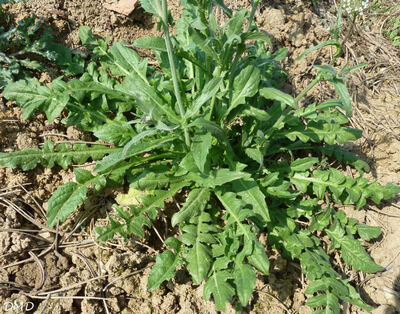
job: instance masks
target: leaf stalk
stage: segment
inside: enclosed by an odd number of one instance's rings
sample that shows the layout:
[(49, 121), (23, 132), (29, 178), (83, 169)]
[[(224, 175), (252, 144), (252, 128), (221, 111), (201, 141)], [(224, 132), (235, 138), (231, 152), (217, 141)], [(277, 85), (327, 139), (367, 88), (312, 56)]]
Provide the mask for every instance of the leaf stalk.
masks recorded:
[(253, 0), (252, 3), (252, 7), (248, 21), (247, 30), (248, 33), (251, 29), (251, 26), (254, 18), (255, 12), (260, 2), (260, 0)]
[(306, 87), (295, 99), (295, 104), (297, 105), (300, 100), (322, 79), (322, 74), (323, 73), (319, 72), (314, 80), (309, 84)]
[[(169, 34), (168, 15), (167, 0), (161, 0), (161, 9), (160, 6), (160, 0), (156, 0), (157, 8), (160, 13), (162, 24), (163, 24), (164, 38), (166, 45), (168, 56), (169, 61), (171, 69), (171, 73), (172, 77), (174, 90), (178, 105), (179, 113), (183, 120), (185, 116), (185, 110), (184, 108), (180, 90), (176, 68), (175, 56), (173, 52), (171, 39)], [(186, 121), (182, 121), (184, 133), (186, 147), (190, 147), (191, 143), (188, 131), (186, 124)]]

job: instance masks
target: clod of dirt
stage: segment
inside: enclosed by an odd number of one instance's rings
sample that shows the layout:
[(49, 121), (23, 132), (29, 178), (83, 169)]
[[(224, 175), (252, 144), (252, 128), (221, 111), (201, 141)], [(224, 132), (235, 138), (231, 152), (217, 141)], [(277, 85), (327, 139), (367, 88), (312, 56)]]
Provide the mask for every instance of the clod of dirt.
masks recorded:
[[(8, 274), (6, 270), (1, 269), (0, 272), (0, 282), (9, 282), (9, 278)], [(2, 299), (9, 297), (11, 295), (11, 291), (10, 291), (7, 289), (0, 289), (0, 298), (4, 298)]]
[(88, 313), (86, 314), (93, 313), (102, 313), (104, 308), (103, 307), (101, 304), (96, 301), (86, 299), (82, 301), (81, 306), (82, 313)]
[(137, 6), (138, 5), (138, 1), (136, 0), (121, 0), (115, 3), (105, 3), (104, 6), (106, 9), (111, 10), (124, 15), (129, 16), (134, 10)]
[(16, 252), (20, 252), (29, 247), (31, 243), (31, 238), (25, 235), (17, 233), (12, 233), (11, 236), (12, 243), (11, 247), (11, 251)]
[(4, 219), (3, 217), (4, 227), (7, 228), (15, 228), (20, 227), (21, 224), (17, 218), (17, 216), (16, 211), (9, 207), (8, 206), (4, 212)]
[(371, 311), (371, 314), (393, 314), (398, 313), (397, 309), (394, 307), (387, 305), (382, 305), (377, 308)]
[(256, 20), (259, 24), (260, 28), (266, 31), (275, 41), (279, 41), (283, 39), (285, 35), (283, 32), (286, 23), (284, 11), (279, 9), (271, 8), (266, 8), (264, 12), (263, 12), (261, 16), (256, 16)]
[(25, 133), (21, 133), (17, 135), (17, 139), (16, 141), (18, 149), (18, 150), (22, 150), (26, 148), (33, 148), (37, 147), (37, 143), (38, 144), (30, 134)]
[(0, 255), (3, 255), (7, 253), (10, 247), (11, 242), (10, 240), (10, 236), (8, 232), (0, 232)]
[(40, 281), (40, 273), (38, 269), (38, 265), (37, 265), (33, 263), (27, 263), (22, 266), (22, 268), (17, 271), (15, 271), (15, 282), (21, 285), (29, 286), (31, 287), (35, 287), (36, 283)]

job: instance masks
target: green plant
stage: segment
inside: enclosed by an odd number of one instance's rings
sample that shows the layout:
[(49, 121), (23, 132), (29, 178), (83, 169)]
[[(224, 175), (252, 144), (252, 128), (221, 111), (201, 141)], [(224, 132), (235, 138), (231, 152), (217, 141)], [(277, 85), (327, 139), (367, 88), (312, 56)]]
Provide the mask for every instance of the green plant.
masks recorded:
[(400, 46), (400, 18), (396, 17), (393, 17), (388, 21), (384, 30), (384, 33), (389, 40), (392, 41), (394, 46)]
[(375, 13), (380, 14), (387, 13), (399, 7), (400, 5), (400, 4), (395, 4), (394, 2), (379, 0), (374, 0), (370, 5), (370, 9)]
[[(117, 233), (127, 238), (133, 235), (142, 237), (163, 208), (165, 200), (179, 194), (185, 198), (183, 206), (171, 216), (171, 225), (177, 228), (177, 235), (164, 240), (168, 249), (158, 255), (148, 281), (148, 289), (157, 289), (165, 281), (173, 277), (176, 268), (185, 265), (196, 285), (205, 281), (204, 296), (207, 301), (212, 296), (218, 310), (225, 311), (227, 302), (234, 302), (238, 310), (248, 304), (256, 283), (256, 270), (268, 276), (269, 262), (265, 246), (257, 240), (262, 232), (268, 234), (268, 246), (279, 249), (286, 258), (298, 260), (304, 273), (311, 282), (306, 293), (317, 294), (307, 302), (311, 306), (339, 314), (340, 298), (368, 310), (353, 286), (336, 271), (327, 254), (339, 251), (345, 263), (356, 270), (372, 273), (384, 270), (372, 261), (361, 244), (360, 238), (368, 241), (379, 236), (379, 228), (360, 224), (335, 208), (334, 204), (354, 204), (358, 210), (370, 199), (376, 203), (395, 196), (400, 189), (393, 185), (380, 186), (377, 182), (369, 182), (362, 174), (370, 169), (366, 163), (339, 145), (361, 137), (361, 131), (347, 127), (348, 119), (342, 110), (351, 115), (351, 101), (341, 75), (331, 66), (319, 66), (318, 80), (333, 82), (340, 98), (306, 106), (298, 106), (301, 99), (316, 83), (294, 98), (280, 90), (286, 76), (277, 63), (287, 55), (285, 47), (273, 53), (269, 38), (257, 29), (253, 19), (258, 1), (253, 2), (252, 11), (228, 9), (221, 0), (183, 0), (182, 18), (176, 23), (175, 37), (170, 34), (169, 27), (174, 23), (164, 0), (141, 0), (142, 7), (159, 18), (164, 37), (145, 37), (134, 42), (136, 47), (154, 50), (159, 67), (153, 67), (122, 43), (115, 43), (108, 49), (108, 41), (95, 38), (88, 27), (80, 28), (80, 38), (93, 56), (81, 78), (64, 81), (62, 77), (54, 80), (51, 87), (42, 86), (35, 78), (8, 84), (3, 96), (23, 106), (25, 119), (40, 109), (51, 122), (65, 112), (63, 123), (76, 126), (113, 145), (60, 144), (56, 146), (49, 141), (40, 149), (29, 149), (0, 155), (0, 165), (30, 170), (37, 166), (52, 167), (56, 164), (66, 168), (73, 164), (83, 164), (89, 159), (96, 161), (94, 173), (78, 168), (74, 168), (75, 180), (59, 187), (48, 202), (47, 218), (50, 227), (62, 222), (84, 202), (89, 189), (99, 191), (106, 186), (120, 186), (129, 183), (129, 191), (115, 208), (115, 217), (110, 217), (110, 225), (96, 229), (102, 241), (110, 239)], [(349, 164), (360, 173), (351, 178), (335, 168)], [(214, 14), (215, 5), (223, 10), (228, 21), (220, 27)], [(330, 249), (326, 248), (322, 235), (329, 237)]]
[[(70, 50), (55, 42), (53, 37), (49, 29), (43, 29), (42, 22), (37, 22), (37, 18), (34, 14), (19, 21), (17, 26), (9, 28), (5, 26), (0, 26), (0, 89), (4, 88), (8, 83), (24, 78), (33, 77), (36, 71), (46, 72), (45, 61), (54, 63), (58, 66), (65, 70), (65, 74), (70, 75), (83, 74), (84, 62), (80, 55), (73, 56)], [(0, 10), (0, 18), (3, 22), (2, 24), (9, 24), (7, 15)]]
[(0, 0), (0, 5), (3, 4), (12, 3), (27, 2), (27, 0)]
[[(345, 44), (353, 34), (354, 27), (356, 24), (359, 17), (364, 15), (364, 12), (371, 8), (374, 10), (376, 10), (374, 2), (372, 5), (368, 0), (342, 0), (337, 6), (335, 2), (335, 7), (331, 7), (332, 11), (337, 10), (336, 20), (336, 24), (332, 26), (327, 23), (328, 22), (321, 18), (321, 22), (329, 29), (333, 36), (332, 39), (324, 43), (322, 43), (304, 53), (303, 55), (313, 50), (321, 48), (328, 45), (332, 45), (336, 46), (336, 52), (331, 60), (330, 65), (334, 65), (334, 64), (338, 57), (340, 57), (343, 52), (343, 48)], [(343, 17), (347, 18), (349, 26), (343, 40), (341, 39), (342, 27), (342, 23)], [(315, 7), (315, 3), (313, 2), (313, 3)]]
[(400, 3), (395, 4), (394, 2), (383, 1), (379, 0), (376, 0), (371, 4), (370, 8), (374, 13), (379, 14), (389, 14), (393, 16), (386, 18), (383, 26), (382, 27), (383, 33), (386, 37), (388, 39), (393, 42), (393, 46), (400, 46), (400, 18), (397, 17), (398, 13), (398, 8), (400, 7)]

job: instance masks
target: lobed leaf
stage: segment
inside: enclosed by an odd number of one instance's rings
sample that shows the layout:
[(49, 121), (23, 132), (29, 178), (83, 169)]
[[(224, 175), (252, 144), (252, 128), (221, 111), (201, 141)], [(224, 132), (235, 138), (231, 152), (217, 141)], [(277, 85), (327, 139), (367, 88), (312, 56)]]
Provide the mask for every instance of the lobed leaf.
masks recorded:
[(361, 137), (362, 133), (360, 130), (355, 129), (351, 128), (343, 127), (336, 123), (328, 123), (324, 121), (310, 121), (307, 126), (297, 126), (290, 129), (286, 131), (281, 131), (282, 135), (295, 142), (296, 138), (305, 143), (310, 141), (315, 142), (320, 142), (324, 141), (331, 146), (335, 141), (340, 144), (343, 144), (351, 140), (356, 140)]
[(146, 74), (147, 72), (147, 60), (142, 60), (134, 50), (124, 46), (122, 43), (117, 42), (109, 49), (109, 53), (113, 59), (113, 63), (107, 64), (113, 73), (113, 74), (121, 76), (128, 76), (133, 75), (141, 79), (141, 83), (146, 86), (147, 80)]
[(197, 96), (194, 100), (192, 107), (188, 108), (186, 112), (186, 118), (190, 118), (196, 115), (204, 104), (217, 94), (217, 93), (220, 89), (221, 84), (224, 80), (220, 77), (214, 77), (204, 85), (203, 89), (199, 92), (199, 96)]
[(202, 188), (198, 189), (194, 189), (190, 191), (186, 201), (180, 211), (174, 214), (171, 220), (172, 227), (174, 226), (188, 220), (191, 217), (197, 216), (205, 207), (210, 197), (210, 192), (208, 188)]
[(217, 190), (215, 193), (222, 205), (225, 209), (227, 213), (228, 217), (227, 225), (235, 224), (238, 229), (238, 233), (243, 235), (249, 242), (253, 238), (251, 233), (247, 227), (243, 222), (248, 217), (252, 216), (252, 212), (243, 208), (243, 203), (237, 198), (235, 193), (229, 192), (222, 192), (221, 190)]
[(327, 233), (330, 238), (335, 241), (336, 244), (340, 246), (343, 259), (347, 264), (353, 266), (356, 270), (360, 270), (364, 272), (371, 273), (375, 273), (384, 269), (382, 266), (375, 264), (362, 246), (360, 242), (345, 234), (345, 233), (339, 223), (335, 223), (333, 227), (326, 230)]
[(124, 80), (123, 84), (119, 85), (117, 89), (135, 98), (138, 108), (147, 115), (151, 116), (152, 119), (157, 120), (161, 120), (161, 116), (166, 116), (171, 123), (179, 123), (180, 119), (175, 113), (166, 101), (162, 96), (160, 92), (155, 89), (147, 84), (144, 84), (143, 79), (136, 75), (130, 75)]
[(93, 133), (96, 137), (106, 142), (115, 144), (118, 146), (122, 146), (128, 142), (131, 137), (136, 136), (132, 126), (127, 123), (122, 123), (115, 122), (113, 123), (107, 123), (103, 125), (96, 129)]
[[(59, 90), (59, 88), (49, 88), (42, 86), (36, 78), (28, 80), (21, 80), (8, 84), (3, 93), (3, 96), (9, 100), (16, 101), (20, 107), (25, 108), (21, 118), (26, 119), (32, 115), (39, 107), (46, 115), (47, 119), (51, 122), (60, 115), (62, 111), (68, 103), (69, 97), (65, 92), (65, 90)], [(61, 82), (61, 77), (53, 81), (53, 86), (60, 86)]]
[(311, 307), (324, 307), (324, 310), (318, 310), (313, 312), (313, 313), (320, 314), (324, 313), (329, 314), (327, 313), (334, 314), (339, 314), (340, 312), (340, 307), (339, 300), (334, 294), (327, 292), (324, 294), (313, 297), (306, 302), (307, 305)]
[(237, 171), (232, 171), (226, 168), (214, 170), (209, 173), (205, 174), (200, 174), (191, 172), (187, 175), (187, 179), (193, 181), (199, 186), (212, 188), (223, 185), (226, 183), (231, 182), (235, 180), (243, 178), (247, 178), (250, 176), (248, 173)]
[(180, 182), (178, 183), (171, 184), (168, 190), (158, 190), (142, 193), (135, 193), (135, 199), (131, 201), (131, 205), (128, 205), (131, 211), (126, 211), (118, 206), (114, 206), (118, 217), (122, 218), (126, 222), (123, 224), (117, 223), (109, 217), (111, 225), (97, 228), (96, 231), (101, 239), (108, 239), (113, 237), (115, 233), (118, 233), (125, 238), (131, 234), (141, 237), (146, 236), (143, 230), (143, 226), (151, 226), (151, 221), (155, 219), (158, 213), (158, 209), (165, 207), (165, 200), (173, 196), (188, 183)]
[(156, 1), (154, 0), (140, 0), (141, 7), (147, 12), (152, 14), (156, 16), (161, 18), (161, 11), (160, 13), (161, 8), (159, 9), (156, 4)]
[(48, 205), (47, 215), (48, 225), (51, 227), (57, 224), (57, 221), (63, 222), (71, 213), (75, 212), (78, 206), (85, 201), (88, 189), (85, 184), (79, 184), (72, 182), (68, 182), (57, 189), (49, 200)]
[(114, 239), (113, 238), (116, 233), (124, 234), (123, 233), (123, 226), (120, 222), (116, 221), (111, 217), (109, 217), (110, 222), (110, 226), (107, 226), (107, 228), (103, 227), (96, 227), (96, 232), (98, 235), (97, 239), (104, 242), (108, 240)]
[(90, 148), (85, 144), (77, 144), (71, 145), (67, 143), (60, 144), (56, 146), (50, 141), (46, 141), (42, 149), (34, 148), (28, 148), (21, 151), (9, 153), (0, 153), (0, 164), (7, 167), (20, 168), (25, 171), (35, 168), (38, 164), (42, 164), (45, 168), (52, 168), (56, 163), (65, 169), (74, 162), (77, 164), (83, 164), (90, 158), (93, 160), (99, 160), (106, 154), (114, 152), (116, 148), (112, 148), (101, 145), (94, 145)]
[(295, 107), (296, 106), (294, 98), (290, 95), (283, 92), (277, 89), (273, 88), (263, 88), (259, 90), (260, 95), (267, 99), (277, 100), (278, 101), (288, 105), (291, 107)]
[(255, 243), (254, 241), (254, 249), (252, 253), (248, 256), (247, 257), (248, 262), (252, 265), (258, 270), (264, 274), (267, 275), (269, 274), (269, 261), (268, 257), (265, 252), (265, 248), (264, 247), (260, 242), (256, 241)]
[(232, 298), (235, 294), (235, 291), (231, 284), (226, 282), (233, 277), (229, 272), (225, 270), (225, 271), (214, 272), (210, 278), (209, 278), (204, 287), (203, 293), (205, 300), (209, 300), (212, 294), (216, 305), (216, 309), (219, 311), (226, 311), (226, 302), (231, 302)]
[(396, 196), (400, 191), (400, 187), (389, 184), (386, 186), (379, 186), (376, 181), (370, 184), (369, 185), (368, 180), (362, 177), (356, 178), (345, 177), (341, 172), (332, 168), (329, 171), (315, 170), (310, 177), (308, 172), (304, 173), (296, 173), (289, 179), (302, 193), (306, 192), (309, 185), (311, 184), (314, 194), (320, 199), (322, 199), (326, 190), (329, 189), (335, 200), (347, 204), (356, 204), (357, 208), (360, 208), (366, 204), (367, 198), (371, 198), (374, 202), (379, 203), (382, 199), (386, 199)]
[(148, 280), (147, 286), (150, 291), (159, 288), (162, 282), (170, 279), (174, 276), (174, 272), (176, 268), (180, 266), (183, 262), (179, 254), (176, 254), (168, 250), (156, 256), (156, 262), (151, 271)]
[(306, 273), (307, 277), (311, 280), (315, 280), (327, 275), (334, 278), (338, 277), (339, 275), (333, 268), (330, 262), (329, 257), (323, 249), (319, 247), (315, 248), (306, 248), (299, 257), (302, 267), (303, 271)]
[(353, 153), (346, 150), (342, 147), (338, 145), (325, 145), (327, 146), (317, 148), (322, 152), (322, 153), (327, 155), (328, 156), (334, 156), (338, 161), (342, 162), (347, 163), (354, 166), (357, 170), (361, 172), (364, 171), (369, 172), (370, 168), (367, 163), (358, 157)]
[(73, 182), (69, 182), (59, 187), (48, 201), (48, 208), (46, 214), (49, 226), (52, 227), (59, 222), (64, 222), (67, 217), (77, 209), (78, 206), (85, 201), (89, 184), (98, 185), (98, 190), (105, 186), (105, 178), (101, 176), (96, 177), (86, 170), (76, 168), (74, 171), (78, 183)]
[(371, 226), (360, 224), (358, 224), (357, 227), (357, 232), (361, 238), (367, 241), (369, 241), (378, 237), (381, 233), (381, 228), (377, 226)]
[(202, 210), (198, 216), (191, 217), (190, 222), (182, 227), (182, 232), (181, 239), (183, 243), (189, 246), (192, 246), (189, 251), (185, 256), (185, 260), (187, 264), (187, 268), (196, 283), (200, 284), (205, 279), (206, 279), (213, 262), (212, 253), (210, 245), (216, 243), (217, 241), (215, 236), (218, 231), (215, 225), (211, 224), (212, 220), (210, 214)]
[(164, 39), (162, 37), (154, 36), (149, 36), (147, 37), (139, 38), (134, 42), (134, 46), (144, 49), (150, 49), (156, 51), (158, 51), (167, 52), (167, 51)]
[(197, 134), (193, 137), (192, 144), (192, 154), (197, 167), (201, 171), (199, 172), (204, 172), (204, 168), (206, 163), (208, 154), (212, 144), (212, 137), (211, 133), (205, 133), (201, 134)]
[(239, 74), (235, 79), (233, 86), (233, 92), (229, 107), (225, 115), (226, 116), (234, 109), (238, 106), (245, 103), (245, 98), (254, 96), (257, 93), (260, 80), (260, 70), (255, 66), (250, 64), (242, 70)]
[(256, 285), (256, 274), (252, 267), (246, 264), (242, 264), (234, 268), (234, 280), (236, 285), (236, 289), (240, 302), (243, 306), (247, 306), (248, 303)]
[(265, 200), (265, 196), (260, 189), (256, 181), (252, 179), (240, 179), (233, 182), (234, 191), (238, 194), (245, 203), (251, 205), (254, 212), (262, 217), (264, 222), (265, 223), (271, 220), (267, 205)]

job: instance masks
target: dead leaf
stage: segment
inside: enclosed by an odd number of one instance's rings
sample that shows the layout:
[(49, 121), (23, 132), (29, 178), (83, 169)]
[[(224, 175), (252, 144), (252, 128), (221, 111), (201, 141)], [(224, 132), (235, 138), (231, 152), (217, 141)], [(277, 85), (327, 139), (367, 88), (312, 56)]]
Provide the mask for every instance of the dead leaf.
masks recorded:
[(104, 6), (106, 9), (111, 10), (116, 12), (127, 16), (131, 14), (137, 6), (138, 0), (121, 0), (119, 1), (111, 4), (105, 3)]

